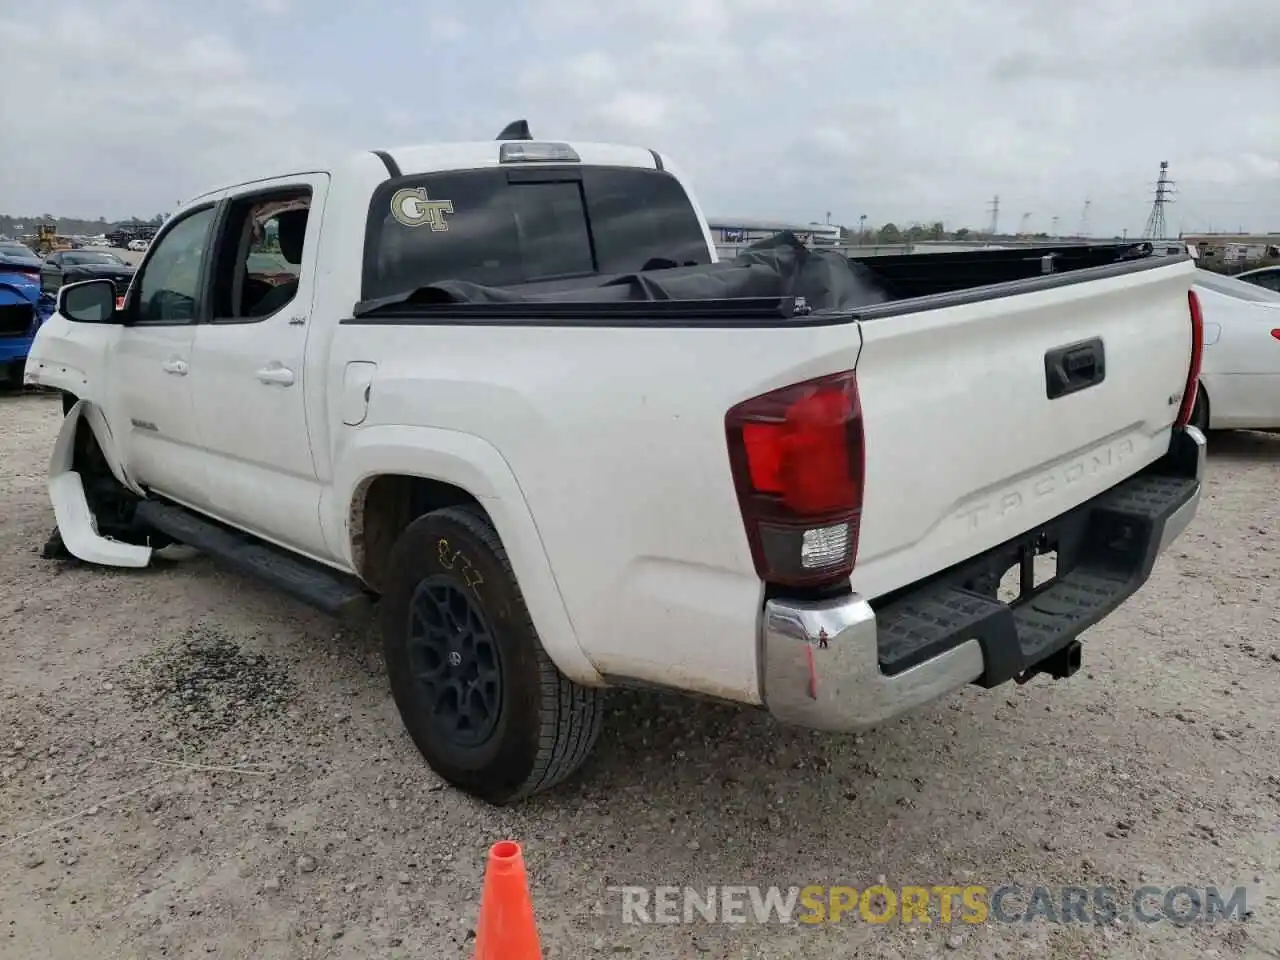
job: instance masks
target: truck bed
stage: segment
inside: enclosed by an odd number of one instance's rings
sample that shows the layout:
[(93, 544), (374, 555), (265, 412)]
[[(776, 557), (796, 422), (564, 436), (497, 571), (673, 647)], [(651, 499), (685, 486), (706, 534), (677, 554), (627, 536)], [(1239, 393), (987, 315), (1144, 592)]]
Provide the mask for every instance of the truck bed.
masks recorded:
[(896, 301), (956, 292), (1014, 281), (1025, 280), (1095, 268), (1129, 264), (1156, 256), (1150, 242), (1132, 243), (1063, 244), (1011, 249), (985, 249), (948, 253), (932, 253), (850, 258), (875, 277), (890, 300)]
[(619, 319), (642, 316), (748, 325), (760, 320), (775, 321), (780, 317), (830, 323), (836, 314), (916, 300), (913, 309), (928, 309), (999, 295), (989, 288), (1007, 284), (1009, 293), (1044, 288), (1170, 262), (1170, 258), (1155, 257), (1150, 243), (1050, 245), (1012, 250), (984, 250), (947, 254), (917, 254), (849, 259), (838, 251), (806, 248), (793, 236), (785, 233), (754, 245), (732, 260), (683, 268), (656, 261), (651, 268), (635, 274), (570, 277), (518, 286), (492, 287), (461, 281), (443, 281), (409, 293), (356, 304), (355, 317), (376, 312), (382, 316), (409, 315), (427, 306), (430, 318), (485, 316), (513, 320), (523, 317)]

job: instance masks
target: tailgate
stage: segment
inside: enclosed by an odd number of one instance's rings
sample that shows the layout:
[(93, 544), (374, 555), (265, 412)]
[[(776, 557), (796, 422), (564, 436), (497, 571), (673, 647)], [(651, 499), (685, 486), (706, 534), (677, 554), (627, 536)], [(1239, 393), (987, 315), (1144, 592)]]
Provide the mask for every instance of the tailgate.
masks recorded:
[(870, 309), (861, 323), (863, 346), (856, 370), (866, 438), (865, 490), (854, 588), (868, 597), (877, 597), (988, 550), (1109, 489), (1167, 452), (1192, 353), (1187, 295), (1195, 274), (1194, 261), (1183, 260), (1096, 278), (1097, 271), (1063, 276), (1061, 285), (971, 302), (934, 308), (894, 314), (908, 303)]

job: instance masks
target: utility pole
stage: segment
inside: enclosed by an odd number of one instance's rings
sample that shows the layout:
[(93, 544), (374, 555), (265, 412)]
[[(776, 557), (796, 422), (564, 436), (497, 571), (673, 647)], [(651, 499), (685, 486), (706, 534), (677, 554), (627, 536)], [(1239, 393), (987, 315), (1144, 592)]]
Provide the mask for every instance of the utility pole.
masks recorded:
[(1172, 202), (1174, 182), (1168, 179), (1168, 161), (1161, 161), (1159, 176), (1156, 184), (1155, 197), (1143, 234), (1143, 239), (1162, 239), (1166, 237), (1167, 227), (1165, 216), (1165, 206)]
[(997, 194), (992, 201), (989, 210), (991, 216), (989, 230), (989, 234), (994, 237), (998, 233), (999, 211), (999, 197)]

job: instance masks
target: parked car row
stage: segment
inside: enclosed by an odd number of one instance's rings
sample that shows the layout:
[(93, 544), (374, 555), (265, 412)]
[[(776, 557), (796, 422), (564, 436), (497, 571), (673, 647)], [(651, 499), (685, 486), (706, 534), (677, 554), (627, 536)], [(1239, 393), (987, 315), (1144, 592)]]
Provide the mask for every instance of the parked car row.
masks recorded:
[(105, 250), (78, 249), (53, 253), (44, 260), (40, 268), (41, 290), (55, 294), (65, 284), (82, 280), (101, 278), (112, 279), (118, 298), (123, 298), (135, 271), (134, 267), (115, 254)]
[(0, 381), (11, 385), (21, 382), (26, 360), (36, 333), (45, 320), (53, 314), (55, 298), (59, 290), (67, 284), (92, 279), (106, 279), (112, 281), (117, 307), (123, 306), (124, 298), (136, 268), (109, 250), (83, 248), (55, 251), (43, 259), (27, 245), (14, 241), (0, 242)]

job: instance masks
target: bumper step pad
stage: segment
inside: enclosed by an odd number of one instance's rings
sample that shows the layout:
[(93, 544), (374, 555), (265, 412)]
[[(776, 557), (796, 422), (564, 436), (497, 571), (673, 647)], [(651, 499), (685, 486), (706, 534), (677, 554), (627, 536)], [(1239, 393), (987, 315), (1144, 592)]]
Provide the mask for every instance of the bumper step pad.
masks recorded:
[[(978, 640), (983, 649), (985, 672), (978, 684), (990, 688), (1017, 676), (1066, 647), (1084, 631), (1105, 617), (1144, 584), (1164, 543), (1166, 521), (1198, 493), (1198, 479), (1146, 471), (1038, 529), (912, 587), (876, 606), (878, 657), (883, 674), (897, 675), (973, 638)], [(1037, 551), (1058, 550), (1058, 575), (1046, 584), (1008, 604), (972, 588), (974, 584), (996, 582), (1020, 557)]]

